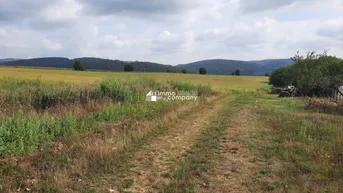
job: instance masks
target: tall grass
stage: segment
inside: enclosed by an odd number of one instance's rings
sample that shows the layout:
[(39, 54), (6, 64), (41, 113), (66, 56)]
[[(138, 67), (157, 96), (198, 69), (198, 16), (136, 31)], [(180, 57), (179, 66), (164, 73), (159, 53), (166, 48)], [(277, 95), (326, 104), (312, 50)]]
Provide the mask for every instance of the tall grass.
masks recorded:
[(0, 155), (5, 154), (22, 154), (30, 152), (39, 147), (43, 148), (50, 144), (55, 139), (63, 138), (77, 132), (87, 131), (98, 127), (101, 122), (116, 122), (129, 117), (130, 119), (147, 117), (155, 115), (162, 111), (163, 109), (168, 107), (166, 102), (156, 102), (158, 103), (153, 103), (130, 105), (110, 106), (103, 111), (92, 114), (79, 116), (75, 116), (71, 114), (57, 118), (51, 117), (47, 112), (42, 116), (24, 116), (23, 113), (19, 113), (13, 116), (7, 117), (2, 119), (0, 127)]
[(199, 96), (206, 95), (213, 92), (213, 91), (210, 84), (206, 85), (200, 85), (202, 84), (196, 85), (195, 85), (189, 82), (175, 81), (169, 81), (169, 85), (170, 83), (174, 89), (181, 91), (197, 91)]
[[(37, 80), (27, 80), (5, 79), (1, 83), (0, 87), (3, 94), (7, 101), (13, 103), (18, 103), (22, 105), (30, 105), (33, 107), (45, 108), (60, 104), (79, 103), (86, 103), (92, 99), (100, 100), (105, 98), (109, 98), (115, 101), (122, 101), (121, 105), (114, 104), (107, 107), (105, 110), (90, 114), (74, 115), (70, 113), (60, 116), (53, 116), (46, 112), (42, 115), (25, 115), (20, 111), (14, 115), (0, 118), (0, 155), (9, 154), (22, 154), (31, 152), (37, 148), (44, 147), (50, 144), (53, 140), (65, 137), (77, 132), (85, 131), (96, 128), (102, 122), (116, 122), (125, 119), (133, 119), (153, 116), (172, 106), (172, 102), (161, 101), (152, 103), (150, 102), (145, 102), (145, 97), (148, 91), (153, 90), (158, 90), (183, 89), (182, 84), (176, 85), (166, 82), (158, 82), (152, 79), (141, 79), (129, 81), (122, 81), (112, 78), (106, 78), (101, 81), (91, 85), (78, 85), (64, 82), (54, 83), (47, 83)], [(200, 86), (187, 84), (187, 88), (195, 90), (204, 89)], [(210, 87), (206, 93), (211, 93)]]
[(4, 78), (0, 80), (0, 92), (7, 103), (19, 105), (32, 107), (36, 109), (44, 109), (55, 106), (65, 104), (69, 104), (80, 103), (84, 104), (91, 100), (96, 99), (100, 99), (103, 97), (103, 93), (101, 92), (100, 88), (97, 84), (85, 85), (80, 85), (64, 82), (55, 82), (57, 83), (44, 82), (40, 80), (23, 80), (11, 78)]
[(134, 102), (144, 99), (146, 93), (151, 89), (163, 91), (168, 91), (175, 90), (186, 91), (195, 90), (199, 92), (199, 95), (204, 95), (212, 93), (211, 86), (197, 85), (185, 82), (176, 82), (172, 81), (168, 82), (158, 82), (153, 79), (145, 78), (129, 80), (118, 80), (117, 78), (109, 77), (93, 84), (75, 84), (67, 82), (56, 82), (54, 83), (44, 82), (40, 80), (25, 80), (10, 78), (4, 78), (0, 79), (0, 96), (5, 99), (6, 104), (7, 103), (31, 107), (37, 109), (46, 109), (60, 105), (73, 104), (86, 104), (91, 100), (100, 100), (104, 98), (109, 98), (118, 101)]

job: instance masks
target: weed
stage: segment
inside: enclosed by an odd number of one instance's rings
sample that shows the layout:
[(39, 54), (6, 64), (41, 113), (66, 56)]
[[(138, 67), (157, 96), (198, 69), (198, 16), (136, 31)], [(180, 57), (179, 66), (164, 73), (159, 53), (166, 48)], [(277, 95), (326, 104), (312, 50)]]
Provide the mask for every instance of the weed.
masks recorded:
[(269, 169), (265, 168), (263, 170), (262, 168), (259, 172), (260, 174), (265, 175), (270, 173), (271, 171)]

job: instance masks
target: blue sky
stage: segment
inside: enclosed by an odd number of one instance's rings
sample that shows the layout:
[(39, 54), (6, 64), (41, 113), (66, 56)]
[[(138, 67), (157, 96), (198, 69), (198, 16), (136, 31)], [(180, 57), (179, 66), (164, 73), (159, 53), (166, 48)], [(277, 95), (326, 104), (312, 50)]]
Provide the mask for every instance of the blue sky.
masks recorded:
[(315, 51), (320, 52), (330, 48), (329, 54), (343, 57), (343, 0), (261, 0), (257, 1), (241, 0), (105, 0), (0, 0), (0, 58), (24, 58), (54, 56), (60, 56), (72, 58), (86, 56), (125, 60), (142, 60), (174, 65), (205, 59), (221, 58), (226, 59), (253, 60), (271, 58), (288, 58), (298, 51), (302, 52)]

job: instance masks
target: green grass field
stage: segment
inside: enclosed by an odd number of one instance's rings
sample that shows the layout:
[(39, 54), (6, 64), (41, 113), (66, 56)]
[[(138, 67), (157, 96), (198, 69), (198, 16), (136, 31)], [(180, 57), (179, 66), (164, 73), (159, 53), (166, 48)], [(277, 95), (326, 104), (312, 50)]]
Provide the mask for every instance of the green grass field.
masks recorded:
[[(314, 106), (310, 109), (306, 105), (306, 101), (295, 98), (279, 98), (266, 92), (268, 88), (267, 77), (182, 74), (167, 73), (113, 72), (88, 71), (80, 72), (62, 69), (21, 68), (0, 67), (0, 192), (40, 192), (44, 193), (71, 192), (178, 192), (182, 193), (197, 192), (314, 192), (322, 193), (343, 192), (343, 134), (342, 129), (343, 117), (333, 111)], [(151, 90), (170, 91), (197, 91), (197, 101), (166, 101), (146, 102), (146, 93)]]
[(182, 81), (186, 81), (190, 82), (194, 84), (210, 84), (214, 89), (219, 90), (231, 89), (240, 90), (255, 90), (258, 88), (265, 87), (267, 81), (267, 77), (259, 76), (237, 76), (215, 75), (182, 74), (166, 73), (152, 73), (134, 72), (130, 73), (124, 72), (111, 72), (91, 71), (79, 72), (70, 70), (60, 69), (23, 68), (11, 67), (0, 67), (0, 77), (10, 77), (23, 78), (38, 79), (50, 81), (69, 81), (81, 83), (88, 83), (100, 80), (107, 76), (115, 77), (121, 79), (150, 78), (163, 81), (166, 80)]

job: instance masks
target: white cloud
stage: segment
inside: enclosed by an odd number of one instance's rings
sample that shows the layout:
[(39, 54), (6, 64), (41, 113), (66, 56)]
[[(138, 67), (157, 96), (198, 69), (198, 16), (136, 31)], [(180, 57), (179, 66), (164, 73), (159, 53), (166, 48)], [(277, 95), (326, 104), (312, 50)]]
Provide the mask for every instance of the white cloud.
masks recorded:
[(169, 31), (165, 31), (162, 33), (166, 36), (171, 36), (171, 33)]
[(63, 49), (63, 46), (58, 42), (53, 41), (48, 39), (44, 39), (43, 42), (46, 49), (55, 50), (59, 50)]
[(73, 0), (60, 0), (58, 4), (53, 4), (47, 7), (41, 12), (39, 12), (40, 18), (41, 16), (44, 20), (52, 22), (64, 21), (73, 20), (77, 19), (78, 15), (78, 13), (80, 10), (82, 6), (79, 4), (78, 4)]
[(92, 24), (90, 24), (89, 27), (89, 29), (91, 33), (93, 36), (97, 36), (99, 31), (98, 27), (96, 25)]
[(266, 0), (255, 2), (244, 0), (207, 0), (195, 1), (191, 0), (151, 1), (157, 3), (152, 5), (142, 1), (138, 7), (133, 0), (126, 1), (122, 0), (110, 2), (103, 0), (52, 0), (48, 2), (41, 0), (0, 0), (2, 4), (0, 11), (0, 57), (22, 57), (59, 56), (74, 57), (91, 56), (127, 60), (146, 60), (169, 64), (176, 64), (211, 58), (222, 58), (247, 60), (254, 59), (290, 57), (298, 50), (305, 52), (314, 50), (319, 52), (330, 47), (330, 53), (343, 58), (343, 2), (339, 0), (329, 0), (325, 1), (313, 0), (291, 0), (286, 2)]

